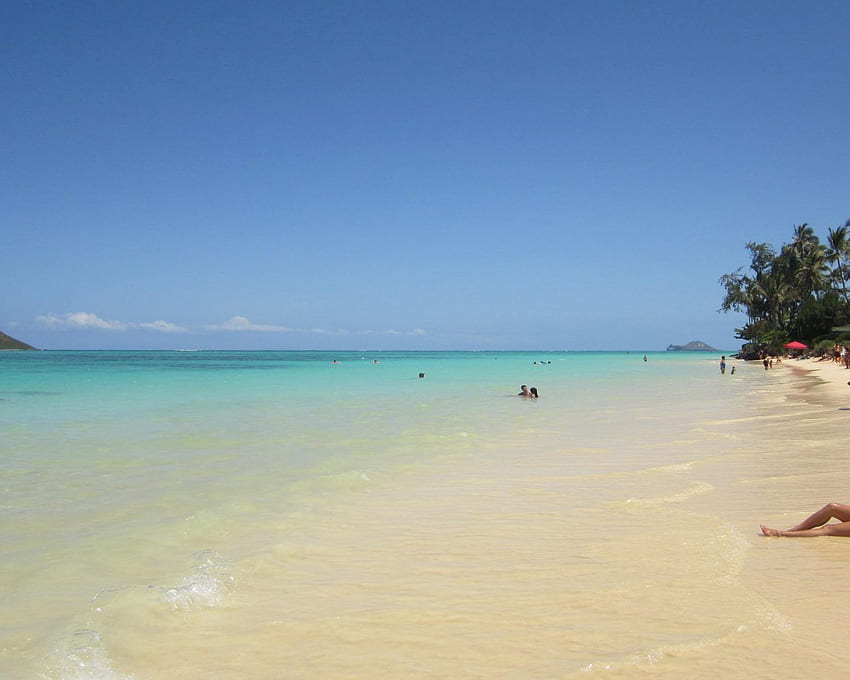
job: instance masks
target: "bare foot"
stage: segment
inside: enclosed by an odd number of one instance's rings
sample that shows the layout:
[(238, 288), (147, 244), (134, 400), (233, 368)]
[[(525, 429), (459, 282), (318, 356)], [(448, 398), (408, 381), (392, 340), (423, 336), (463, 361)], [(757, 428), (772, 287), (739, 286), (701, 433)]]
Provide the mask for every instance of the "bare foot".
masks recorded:
[(765, 536), (769, 536), (774, 537), (781, 536), (784, 534), (779, 530), (772, 529), (760, 524), (760, 529)]

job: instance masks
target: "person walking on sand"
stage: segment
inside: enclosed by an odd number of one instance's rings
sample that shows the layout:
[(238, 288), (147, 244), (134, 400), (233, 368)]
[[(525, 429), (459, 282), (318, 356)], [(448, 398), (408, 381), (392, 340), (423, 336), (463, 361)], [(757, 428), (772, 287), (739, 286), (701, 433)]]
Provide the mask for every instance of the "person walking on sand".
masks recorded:
[[(775, 530), (760, 524), (760, 529), (765, 536), (774, 537), (806, 537), (831, 536), (850, 537), (850, 506), (837, 503), (829, 503), (795, 526), (787, 530)], [(829, 523), (831, 519), (838, 519), (838, 523)]]

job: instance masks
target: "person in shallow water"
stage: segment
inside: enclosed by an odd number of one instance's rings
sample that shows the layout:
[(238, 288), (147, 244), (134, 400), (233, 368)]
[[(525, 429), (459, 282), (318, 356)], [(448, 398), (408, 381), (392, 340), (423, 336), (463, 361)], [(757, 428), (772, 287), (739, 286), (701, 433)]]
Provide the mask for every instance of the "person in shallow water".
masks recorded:
[[(761, 531), (765, 536), (782, 537), (802, 537), (833, 536), (850, 537), (850, 506), (837, 503), (829, 503), (795, 526), (787, 530), (775, 530), (760, 524)], [(836, 523), (828, 523), (833, 518), (840, 521)]]
[(525, 397), (530, 397), (532, 396), (527, 385), (521, 385), (521, 390), (519, 394), (518, 392), (518, 396)]
[(529, 396), (533, 398), (538, 398), (539, 396), (538, 391), (536, 387), (531, 387)]

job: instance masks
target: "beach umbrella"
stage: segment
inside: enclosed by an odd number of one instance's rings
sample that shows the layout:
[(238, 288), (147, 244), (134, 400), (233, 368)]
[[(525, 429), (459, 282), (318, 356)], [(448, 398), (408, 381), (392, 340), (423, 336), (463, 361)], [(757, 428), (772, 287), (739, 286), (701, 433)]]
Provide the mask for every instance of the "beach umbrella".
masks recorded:
[(785, 348), (790, 349), (806, 349), (809, 347), (803, 343), (797, 341), (793, 341), (784, 345)]

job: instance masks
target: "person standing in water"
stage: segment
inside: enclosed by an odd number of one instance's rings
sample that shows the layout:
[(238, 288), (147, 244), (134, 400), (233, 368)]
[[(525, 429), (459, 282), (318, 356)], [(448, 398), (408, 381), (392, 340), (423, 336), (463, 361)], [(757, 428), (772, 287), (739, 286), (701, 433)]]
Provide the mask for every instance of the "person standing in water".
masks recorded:
[(721, 358), (720, 363), (720, 370), (721, 374), (725, 374), (726, 370), (726, 358), (724, 354)]

